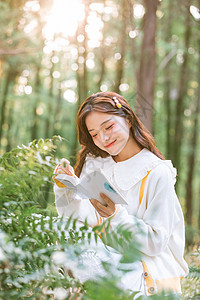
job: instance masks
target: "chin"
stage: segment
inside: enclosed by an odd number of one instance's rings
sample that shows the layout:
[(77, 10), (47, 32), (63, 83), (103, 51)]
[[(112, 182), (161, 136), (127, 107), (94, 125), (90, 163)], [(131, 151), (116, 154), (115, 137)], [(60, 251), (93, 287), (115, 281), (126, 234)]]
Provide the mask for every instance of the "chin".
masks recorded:
[(115, 156), (120, 154), (124, 147), (124, 145), (122, 146), (119, 148), (119, 147), (116, 149), (111, 150), (113, 149), (106, 149), (105, 151), (112, 156)]

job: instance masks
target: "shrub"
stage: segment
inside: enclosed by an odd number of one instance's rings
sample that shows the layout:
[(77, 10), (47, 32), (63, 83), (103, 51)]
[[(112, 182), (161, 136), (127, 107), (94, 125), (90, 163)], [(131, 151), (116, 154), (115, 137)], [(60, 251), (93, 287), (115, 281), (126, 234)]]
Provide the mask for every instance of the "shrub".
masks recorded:
[[(81, 299), (85, 300), (112, 299), (118, 300), (133, 299), (135, 293), (120, 288), (120, 279), (128, 270), (127, 265), (137, 260), (140, 256), (137, 244), (131, 231), (121, 225), (114, 233), (110, 228), (109, 221), (92, 229), (88, 225), (86, 220), (84, 224), (70, 217), (67, 221), (49, 214), (47, 206), (47, 195), (52, 185), (52, 173), (57, 161), (53, 155), (56, 149), (56, 142), (62, 140), (59, 136), (52, 139), (34, 141), (27, 146), (19, 147), (3, 155), (0, 159), (0, 224), (1, 228), (0, 235), (0, 299)], [(92, 261), (97, 268), (101, 271), (99, 276), (90, 277), (85, 281), (81, 280), (81, 274), (85, 274), (89, 271), (94, 272), (87, 263)], [(102, 241), (117, 251), (120, 256), (120, 262), (117, 266), (110, 258), (109, 251), (105, 250)], [(150, 299), (178, 299), (173, 295), (155, 295), (147, 298)], [(99, 255), (99, 248), (104, 255)], [(143, 296), (138, 299), (147, 299)], [(105, 231), (101, 234), (103, 226)]]

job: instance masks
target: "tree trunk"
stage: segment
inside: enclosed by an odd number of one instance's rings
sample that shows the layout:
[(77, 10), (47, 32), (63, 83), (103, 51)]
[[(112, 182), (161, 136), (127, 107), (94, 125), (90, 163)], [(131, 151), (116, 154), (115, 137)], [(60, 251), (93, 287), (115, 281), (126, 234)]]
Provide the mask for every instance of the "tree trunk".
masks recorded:
[(53, 135), (58, 135), (59, 130), (58, 130), (56, 126), (60, 119), (61, 107), (61, 101), (62, 99), (61, 90), (62, 92), (61, 87), (61, 83), (59, 83), (57, 98), (56, 105), (55, 113), (54, 118), (54, 122)]
[(156, 13), (159, 2), (158, 0), (147, 0), (149, 1), (144, 1), (146, 14), (144, 16), (144, 32), (141, 50), (140, 65), (138, 74), (137, 79), (137, 90), (136, 109), (136, 113), (140, 119), (149, 131), (152, 131), (153, 114), (154, 104), (155, 77), (156, 69), (156, 34), (157, 20)]
[[(193, 187), (192, 189), (193, 183), (194, 172), (195, 164), (196, 152), (198, 133), (198, 119), (200, 111), (200, 87), (198, 87), (197, 100), (196, 108), (195, 111), (194, 124), (192, 138), (190, 143), (191, 147), (190, 153), (188, 161), (188, 167), (189, 165), (188, 173), (186, 189), (186, 220), (187, 224), (191, 225), (192, 224), (193, 206)], [(198, 82), (200, 82), (200, 39), (199, 41), (199, 57), (198, 78)]]
[(122, 2), (121, 0), (121, 9), (122, 21), (122, 25), (119, 39), (120, 45), (120, 53), (121, 57), (117, 62), (116, 73), (115, 86), (114, 90), (117, 94), (118, 93), (120, 92), (119, 87), (121, 83), (123, 75), (124, 67), (124, 60), (126, 48), (126, 42), (127, 38), (126, 34), (128, 15), (128, 7), (127, 0), (123, 0)]
[[(45, 128), (45, 136), (46, 138), (50, 138), (51, 132), (51, 127), (50, 129), (51, 124), (50, 119), (51, 119), (52, 111), (53, 92), (53, 86), (54, 80), (53, 76), (54, 68), (54, 63), (52, 63), (52, 68), (50, 70), (50, 76), (51, 82), (50, 80), (49, 96), (48, 101), (47, 112)], [(53, 50), (51, 58), (55, 55), (55, 53)]]
[(8, 124), (7, 137), (7, 141), (6, 152), (9, 152), (12, 148), (11, 135), (11, 131), (13, 120), (13, 110), (14, 112), (13, 106), (15, 105), (12, 105), (14, 104), (10, 105), (8, 114), (8, 118), (7, 122)]
[(2, 97), (1, 113), (0, 130), (0, 144), (1, 142), (3, 130), (3, 126), (5, 121), (5, 117), (6, 105), (7, 97), (9, 89), (10, 81), (11, 83), (11, 78), (13, 77), (12, 75), (12, 71), (10, 67), (9, 68), (6, 75), (5, 83), (3, 92)]
[(31, 132), (31, 139), (33, 140), (38, 138), (38, 129), (39, 119), (37, 113), (37, 109), (39, 101), (39, 96), (40, 82), (40, 78), (39, 74), (40, 70), (40, 68), (38, 65), (36, 72), (36, 78), (35, 87), (36, 99), (34, 104), (33, 113), (33, 124)]
[[(137, 80), (136, 76), (137, 64), (137, 55), (136, 51), (135, 38), (129, 38), (129, 42), (131, 55), (133, 67), (133, 78), (134, 78), (133, 82), (136, 82)], [(133, 10), (134, 2), (133, 0), (129, 0), (129, 4), (128, 2), (129, 8), (129, 22), (131, 30), (132, 31), (136, 30), (136, 26), (135, 28), (133, 21), (134, 22)]]
[[(75, 110), (76, 116), (82, 101), (82, 92), (83, 88), (82, 86), (83, 82), (81, 74), (81, 70), (79, 68), (76, 72), (77, 88), (78, 95), (78, 99), (76, 105), (76, 112)], [(74, 134), (73, 143), (71, 151), (70, 160), (71, 158), (71, 164), (74, 165), (76, 161), (76, 155), (78, 148), (78, 138), (76, 122), (75, 120), (74, 124), (74, 128), (73, 130)], [(77, 59), (77, 64), (81, 67), (79, 63), (78, 62), (78, 57)], [(79, 58), (79, 55), (78, 56)]]
[[(179, 90), (176, 109), (176, 116), (175, 133), (174, 142), (173, 157), (173, 161), (179, 173), (180, 173), (180, 164), (181, 148), (182, 144), (183, 126), (184, 103), (184, 99), (187, 92), (187, 88), (188, 70), (187, 71), (188, 63), (188, 49), (190, 41), (191, 31), (190, 13), (188, 7), (186, 10), (186, 19), (185, 23), (186, 27), (185, 34), (185, 52), (183, 56), (184, 61), (183, 62), (181, 66), (180, 72), (179, 85)], [(191, 4), (191, 0), (189, 1)]]
[(97, 83), (98, 90), (99, 92), (102, 84), (103, 78), (105, 74), (105, 67), (106, 55), (104, 42), (105, 38), (105, 33), (103, 29), (103, 35), (100, 48), (100, 53), (99, 57), (100, 61), (100, 72), (99, 79)]
[[(84, 61), (83, 66), (79, 61), (79, 57), (80, 53), (78, 54), (77, 61), (78, 69), (76, 72), (77, 84), (78, 96), (78, 100), (76, 106), (76, 112), (75, 110), (76, 116), (82, 102), (88, 95), (88, 72), (86, 63), (88, 50), (87, 52), (87, 43), (88, 39), (86, 29), (87, 23), (87, 19), (89, 15), (89, 0), (85, 5), (85, 18), (83, 24), (80, 24), (76, 35), (82, 34), (84, 35), (84, 39), (83, 46), (85, 50), (84, 53)], [(73, 130), (74, 134), (73, 141), (73, 145), (71, 151), (70, 160), (71, 158), (71, 164), (74, 165), (76, 161), (76, 156), (78, 149), (78, 136), (76, 122), (74, 122), (74, 128)]]
[[(50, 138), (52, 133), (50, 126), (51, 126), (51, 117), (53, 112), (52, 110), (53, 92), (53, 88), (54, 80), (53, 76), (54, 68), (54, 63), (52, 63), (52, 67), (50, 71), (50, 77), (51, 79), (49, 91), (49, 96), (48, 101), (47, 112), (45, 128), (45, 136), (46, 138)], [(41, 200), (41, 203), (40, 203), (43, 208), (46, 208), (48, 204), (49, 198), (49, 192), (51, 187), (51, 183), (49, 182), (48, 181), (44, 188), (44, 199)], [(53, 50), (51, 58), (55, 55), (55, 52)]]
[[(73, 143), (71, 151), (70, 160), (72, 166), (74, 166), (76, 162), (76, 156), (78, 149), (78, 135), (76, 121), (74, 123), (74, 128), (73, 130), (74, 134)], [(75, 114), (77, 115), (79, 109), (81, 105), (82, 100), (81, 97), (81, 78), (79, 72), (77, 71), (76, 75), (77, 81), (78, 99), (76, 105), (76, 109)]]
[(89, 7), (90, 1), (88, 0), (89, 1), (85, 1), (85, 17), (83, 25), (83, 31), (84, 37), (83, 46), (85, 50), (84, 53), (83, 74), (83, 92), (82, 96), (85, 100), (88, 95), (88, 90), (89, 92), (88, 85), (88, 72), (86, 62), (87, 61), (88, 49), (87, 42), (88, 44), (88, 36), (86, 30), (87, 23), (87, 19), (89, 15)]
[[(171, 58), (172, 58), (169, 51), (163, 61), (167, 58), (167, 61), (165, 67), (165, 96), (164, 101), (166, 105), (166, 113), (167, 117), (166, 122), (166, 158), (170, 158), (172, 154), (172, 144), (171, 137), (170, 133), (172, 125), (172, 116), (170, 96), (171, 84), (170, 76), (171, 74), (170, 68)], [(165, 42), (169, 45), (171, 41), (172, 27), (172, 15), (174, 3), (173, 0), (170, 0), (168, 5), (168, 9), (167, 20), (165, 19), (165, 23), (167, 21), (168, 25), (166, 29), (166, 35)], [(170, 55), (170, 60), (168, 60)]]
[(128, 5), (127, 0), (123, 0), (125, 1), (121, 1), (121, 5), (122, 25), (119, 39), (120, 45), (120, 52), (121, 58), (118, 60), (116, 69), (116, 73), (115, 86), (114, 91), (117, 93), (121, 92), (120, 91), (119, 87), (121, 83), (123, 77), (124, 67), (124, 60), (126, 49), (127, 36), (126, 29), (127, 31), (128, 12)]
[[(200, 228), (200, 202), (199, 200), (199, 205), (198, 218), (198, 228)], [(199, 189), (199, 199), (200, 197), (200, 187)]]

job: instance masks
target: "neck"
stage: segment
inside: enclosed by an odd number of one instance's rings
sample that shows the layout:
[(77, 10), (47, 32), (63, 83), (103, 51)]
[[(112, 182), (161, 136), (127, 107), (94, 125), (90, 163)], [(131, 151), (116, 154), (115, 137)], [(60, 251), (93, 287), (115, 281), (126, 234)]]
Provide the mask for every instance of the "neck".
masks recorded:
[(130, 137), (126, 145), (122, 151), (117, 155), (111, 157), (113, 158), (115, 162), (119, 162), (124, 161), (130, 158), (139, 153), (142, 149), (136, 142), (133, 138), (134, 137)]

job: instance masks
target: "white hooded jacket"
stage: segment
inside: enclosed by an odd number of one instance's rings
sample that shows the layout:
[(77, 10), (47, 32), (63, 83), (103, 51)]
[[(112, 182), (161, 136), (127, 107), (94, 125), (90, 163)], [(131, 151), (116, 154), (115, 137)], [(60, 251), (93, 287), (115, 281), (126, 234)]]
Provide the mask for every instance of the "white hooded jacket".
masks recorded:
[[(137, 276), (141, 276), (144, 282), (144, 286), (145, 294), (149, 295), (162, 290), (177, 292), (181, 292), (180, 278), (186, 276), (188, 272), (188, 267), (183, 257), (184, 253), (185, 240), (184, 221), (183, 215), (180, 204), (175, 192), (174, 185), (176, 181), (176, 171), (170, 160), (162, 160), (145, 148), (129, 159), (121, 162), (116, 163), (111, 156), (106, 158), (87, 156), (81, 175), (88, 174), (96, 169), (101, 168), (120, 191), (125, 198), (128, 204), (127, 206), (117, 205), (116, 211), (111, 217), (111, 225), (113, 229), (120, 224), (126, 224), (134, 232), (139, 243), (141, 244), (142, 260), (141, 266)], [(54, 188), (56, 208), (60, 216), (69, 217), (73, 212), (73, 216), (81, 221), (87, 220), (89, 225), (94, 226), (101, 222), (102, 220), (88, 199), (79, 199), (66, 188), (60, 188), (55, 184)], [(129, 278), (126, 277), (129, 288), (135, 290), (132, 285), (131, 272)], [(142, 230), (143, 234), (139, 234), (137, 230), (138, 224)]]

